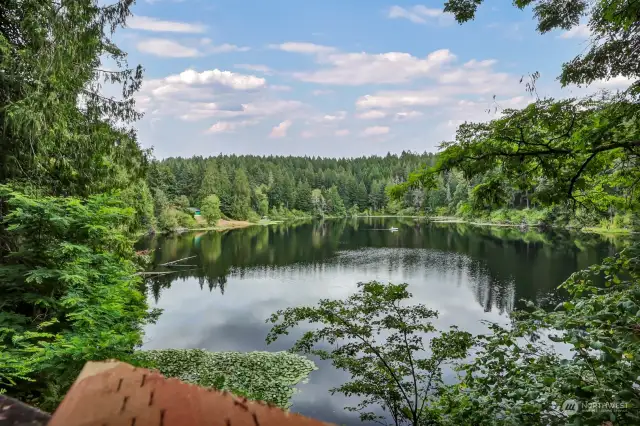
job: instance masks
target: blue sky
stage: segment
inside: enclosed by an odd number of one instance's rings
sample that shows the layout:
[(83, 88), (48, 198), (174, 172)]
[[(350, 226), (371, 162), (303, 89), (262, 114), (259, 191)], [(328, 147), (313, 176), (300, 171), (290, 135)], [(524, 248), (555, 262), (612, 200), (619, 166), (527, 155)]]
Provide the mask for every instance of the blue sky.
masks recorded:
[[(531, 10), (520, 11), (504, 1), (486, 1), (480, 8), (476, 21), (460, 26), (442, 11), (443, 1), (414, 2), (399, 0), (268, 0), (138, 0), (127, 28), (117, 32), (116, 40), (129, 55), (130, 64), (143, 64), (146, 79), (137, 98), (137, 105), (146, 115), (137, 125), (141, 144), (153, 148), (156, 157), (201, 155), (206, 156), (227, 153), (268, 155), (277, 154), (334, 156), (341, 157), (419, 151), (435, 151), (440, 142), (451, 139), (459, 122), (491, 119), (486, 111), (495, 95), (500, 107), (522, 107), (532, 100), (518, 80), (529, 72), (540, 71), (539, 93), (543, 96), (571, 96), (585, 89), (561, 89), (555, 79), (562, 63), (586, 47), (588, 32), (582, 25), (568, 33), (537, 34)], [(623, 81), (600, 82), (600, 87), (614, 87)]]

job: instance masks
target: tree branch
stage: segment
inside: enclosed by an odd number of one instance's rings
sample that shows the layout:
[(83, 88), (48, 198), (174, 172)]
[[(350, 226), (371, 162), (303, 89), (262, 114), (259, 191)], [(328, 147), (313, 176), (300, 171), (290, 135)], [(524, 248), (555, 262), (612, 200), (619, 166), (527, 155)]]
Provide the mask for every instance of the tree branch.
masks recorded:
[(378, 350), (374, 347), (365, 339), (358, 333), (354, 331), (352, 326), (348, 322), (342, 318), (336, 313), (330, 312), (332, 311), (327, 311), (329, 314), (334, 316), (350, 329), (350, 332), (354, 334), (358, 338), (374, 353), (383, 364), (391, 376), (401, 392), (407, 403), (410, 408), (411, 406), (411, 401), (407, 395), (402, 385), (391, 367), (382, 356)]
[(585, 160), (577, 172), (572, 178), (570, 182), (570, 184), (568, 192), (568, 196), (573, 199), (574, 199), (573, 194), (573, 189), (577, 180), (581, 175), (584, 171), (591, 160), (596, 157), (599, 152), (594, 152)]
[[(403, 335), (405, 347), (408, 354), (411, 371), (413, 381), (414, 385), (414, 408), (413, 410), (414, 422), (417, 422), (420, 413), (416, 411), (418, 406), (418, 392), (417, 379), (414, 366), (412, 353), (409, 347), (407, 339), (407, 333), (405, 329), (403, 329)], [(392, 304), (393, 307), (401, 322), (404, 324), (404, 318), (395, 304)]]

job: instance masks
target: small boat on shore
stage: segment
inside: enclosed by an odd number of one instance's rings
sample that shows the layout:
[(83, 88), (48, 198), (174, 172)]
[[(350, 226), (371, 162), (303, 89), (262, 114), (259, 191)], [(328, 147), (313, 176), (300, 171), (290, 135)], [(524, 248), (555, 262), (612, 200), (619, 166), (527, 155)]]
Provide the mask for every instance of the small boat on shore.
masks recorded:
[(398, 231), (398, 228), (396, 227), (392, 227), (389, 229), (391, 232), (395, 232)]

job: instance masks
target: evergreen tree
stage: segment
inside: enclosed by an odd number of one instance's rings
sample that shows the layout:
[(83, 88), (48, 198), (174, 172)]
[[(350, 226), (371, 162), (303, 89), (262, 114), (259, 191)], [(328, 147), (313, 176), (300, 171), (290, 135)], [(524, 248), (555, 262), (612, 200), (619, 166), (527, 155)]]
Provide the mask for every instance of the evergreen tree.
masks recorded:
[(362, 209), (363, 209), (367, 208), (369, 200), (365, 184), (362, 181), (358, 183), (355, 194), (355, 204), (356, 204)]
[(266, 193), (266, 186), (262, 185), (255, 188), (254, 187), (252, 203), (254, 209), (259, 215), (264, 216), (268, 214), (269, 206), (269, 202), (268, 197)]
[(211, 195), (217, 195), (219, 188), (218, 189), (219, 182), (218, 171), (216, 165), (213, 161), (208, 161), (204, 174), (202, 178), (200, 187), (198, 193), (198, 200), (197, 204), (199, 205), (203, 202), (205, 198)]
[(210, 195), (205, 197), (202, 203), (201, 209), (201, 213), (209, 225), (216, 225), (218, 221), (222, 215), (220, 209), (220, 202), (219, 198), (215, 195)]
[(335, 216), (346, 216), (346, 209), (344, 205), (343, 201), (338, 192), (337, 187), (333, 186), (326, 192), (326, 200), (327, 210), (330, 215)]
[(311, 193), (311, 202), (313, 210), (313, 214), (317, 216), (324, 217), (326, 209), (326, 203), (323, 195), (321, 189), (313, 189)]
[(232, 208), (233, 200), (233, 193), (228, 171), (224, 164), (219, 167), (217, 190), (216, 194), (220, 200), (221, 210), (224, 214), (229, 216), (233, 216)]
[(296, 196), (296, 200), (295, 207), (299, 210), (305, 212), (312, 212), (313, 208), (311, 197), (312, 196), (312, 192), (311, 188), (308, 183), (304, 182), (299, 184)]
[(244, 170), (240, 168), (235, 170), (233, 189), (234, 188), (231, 207), (232, 215), (235, 219), (244, 220), (249, 217), (251, 210), (251, 190), (247, 176)]

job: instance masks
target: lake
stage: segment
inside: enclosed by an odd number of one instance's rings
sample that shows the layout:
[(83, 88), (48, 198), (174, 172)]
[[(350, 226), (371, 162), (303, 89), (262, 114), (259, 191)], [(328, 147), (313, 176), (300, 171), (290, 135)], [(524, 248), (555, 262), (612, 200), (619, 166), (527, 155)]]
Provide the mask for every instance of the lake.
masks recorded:
[[(267, 346), (264, 341), (270, 326), (264, 322), (273, 312), (290, 306), (311, 305), (323, 298), (344, 298), (356, 290), (358, 282), (374, 280), (408, 284), (415, 300), (439, 311), (438, 325), (447, 326), (455, 324), (472, 333), (485, 331), (482, 319), (505, 323), (507, 314), (523, 299), (545, 302), (559, 296), (552, 291), (573, 272), (598, 262), (621, 247), (621, 242), (587, 234), (525, 232), (515, 228), (479, 227), (460, 224), (447, 224), (400, 218), (363, 218), (252, 227), (225, 232), (197, 232), (171, 236), (150, 237), (140, 242), (138, 248), (154, 249), (152, 270), (159, 270), (162, 263), (192, 256), (176, 273), (148, 280), (150, 304), (165, 310), (158, 322), (146, 329), (144, 349), (179, 348), (199, 348), (215, 351), (287, 350), (298, 336), (294, 332)], [(332, 397), (327, 390), (348, 380), (344, 373), (316, 360), (319, 370), (313, 372), (308, 383), (299, 385), (300, 392), (294, 396), (292, 410), (327, 421), (349, 425), (361, 424), (356, 416), (343, 410), (346, 400), (337, 394)], [(397, 226), (398, 232), (388, 231)]]

